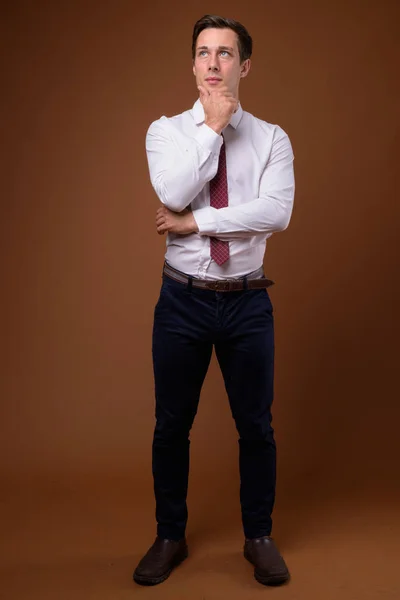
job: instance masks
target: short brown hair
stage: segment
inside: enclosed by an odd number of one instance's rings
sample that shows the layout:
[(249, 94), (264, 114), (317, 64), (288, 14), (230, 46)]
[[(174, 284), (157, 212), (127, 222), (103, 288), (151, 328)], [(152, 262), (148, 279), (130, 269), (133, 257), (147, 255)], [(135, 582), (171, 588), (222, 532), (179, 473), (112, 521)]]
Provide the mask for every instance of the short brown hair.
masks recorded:
[(196, 44), (198, 36), (204, 29), (211, 28), (216, 28), (221, 29), (228, 28), (233, 30), (238, 36), (238, 44), (240, 59), (241, 63), (251, 57), (252, 51), (252, 39), (245, 27), (240, 23), (232, 19), (222, 17), (214, 15), (205, 15), (195, 23), (192, 38), (192, 57), (195, 58)]

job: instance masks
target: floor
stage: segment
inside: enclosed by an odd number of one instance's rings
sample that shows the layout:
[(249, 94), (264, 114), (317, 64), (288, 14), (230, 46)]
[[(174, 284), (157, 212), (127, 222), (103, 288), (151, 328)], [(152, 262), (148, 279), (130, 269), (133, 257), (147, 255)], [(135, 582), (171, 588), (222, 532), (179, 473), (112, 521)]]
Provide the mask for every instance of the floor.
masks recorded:
[(189, 499), (190, 519), (188, 530), (189, 558), (161, 585), (149, 588), (138, 586), (131, 579), (134, 567), (154, 538), (153, 507), (151, 498), (139, 493), (133, 482), (122, 480), (82, 480), (29, 481), (4, 485), (1, 489), (0, 597), (9, 600), (35, 599), (80, 600), (120, 600), (136, 597), (144, 600), (155, 598), (180, 600), (255, 599), (267, 594), (283, 600), (351, 600), (386, 600), (400, 598), (400, 504), (398, 495), (384, 494), (380, 501), (372, 503), (371, 495), (360, 490), (340, 495), (329, 493), (317, 493), (306, 503), (289, 498), (281, 499), (275, 510), (274, 536), (291, 571), (291, 583), (278, 588), (268, 588), (254, 581), (251, 565), (242, 557), (242, 536), (236, 503), (228, 510), (221, 510), (212, 496), (200, 501), (196, 490)]

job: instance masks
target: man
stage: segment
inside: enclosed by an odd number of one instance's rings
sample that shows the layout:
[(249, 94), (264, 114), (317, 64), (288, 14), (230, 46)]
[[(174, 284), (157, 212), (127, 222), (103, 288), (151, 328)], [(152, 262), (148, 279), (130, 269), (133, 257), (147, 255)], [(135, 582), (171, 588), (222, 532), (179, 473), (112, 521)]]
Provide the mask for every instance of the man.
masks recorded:
[(193, 35), (193, 69), (199, 94), (193, 109), (171, 118), (162, 117), (149, 126), (146, 143), (151, 182), (162, 204), (155, 215), (158, 234), (168, 234), (162, 287), (154, 318), (153, 350), (156, 402), (156, 422), (153, 444), (153, 470), (156, 504), (157, 538), (134, 572), (134, 581), (148, 586), (161, 583), (188, 554), (185, 533), (188, 513), (186, 504), (189, 464), (189, 434), (197, 409), (201, 389), (214, 347), (224, 379), (233, 417), (239, 434), (240, 498), (245, 539), (244, 555), (255, 567), (254, 575), (261, 584), (278, 584), (289, 580), (288, 570), (271, 536), (271, 515), (274, 503), (276, 450), (271, 420), (273, 385), (274, 337), (272, 306), (266, 289), (272, 282), (265, 278), (262, 267), (267, 238), (288, 226), (292, 211), (294, 191), (293, 154), (288, 136), (281, 128), (258, 119), (243, 110), (239, 102), (239, 83), (249, 73), (253, 39), (238, 21), (207, 15), (195, 24)]

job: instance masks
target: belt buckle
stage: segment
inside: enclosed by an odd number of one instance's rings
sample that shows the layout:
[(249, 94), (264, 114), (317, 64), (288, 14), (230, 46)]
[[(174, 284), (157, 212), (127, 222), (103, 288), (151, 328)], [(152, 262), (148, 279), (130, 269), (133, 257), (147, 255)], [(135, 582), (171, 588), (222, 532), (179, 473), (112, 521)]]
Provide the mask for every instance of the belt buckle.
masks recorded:
[(225, 292), (230, 290), (230, 281), (228, 280), (217, 280), (215, 283), (215, 291)]

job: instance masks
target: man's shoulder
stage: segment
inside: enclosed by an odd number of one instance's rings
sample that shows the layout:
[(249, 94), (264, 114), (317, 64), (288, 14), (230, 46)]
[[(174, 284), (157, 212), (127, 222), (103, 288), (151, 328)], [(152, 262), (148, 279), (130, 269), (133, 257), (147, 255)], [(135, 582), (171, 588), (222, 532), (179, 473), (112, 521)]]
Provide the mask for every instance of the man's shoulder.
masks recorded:
[(184, 123), (188, 122), (193, 121), (193, 112), (192, 108), (181, 113), (171, 116), (163, 115), (157, 119), (152, 122), (149, 127), (149, 131), (159, 129), (167, 129), (170, 127), (181, 127)]

